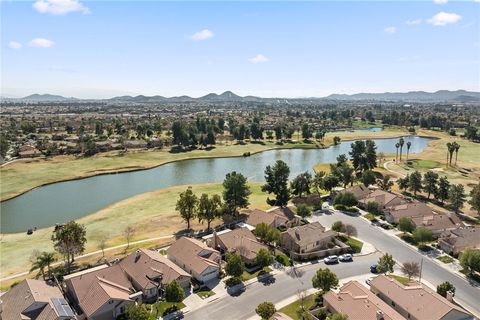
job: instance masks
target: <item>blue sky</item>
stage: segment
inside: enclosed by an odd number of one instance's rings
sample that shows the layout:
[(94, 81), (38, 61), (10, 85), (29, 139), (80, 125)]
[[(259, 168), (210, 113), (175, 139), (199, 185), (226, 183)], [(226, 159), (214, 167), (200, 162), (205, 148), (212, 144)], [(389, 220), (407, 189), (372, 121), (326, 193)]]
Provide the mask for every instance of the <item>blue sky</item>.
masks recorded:
[(341, 93), (454, 89), (480, 90), (480, 3), (472, 1), (413, 1), (391, 2), (386, 1), (248, 2), (133, 2), (57, 0), (40, 0), (35, 2), (1, 1), (1, 87), (3, 96), (22, 96), (33, 93), (49, 93), (86, 98), (98, 98), (126, 94), (202, 96), (207, 93), (231, 90), (242, 95), (289, 97), (324, 96), (333, 93)]

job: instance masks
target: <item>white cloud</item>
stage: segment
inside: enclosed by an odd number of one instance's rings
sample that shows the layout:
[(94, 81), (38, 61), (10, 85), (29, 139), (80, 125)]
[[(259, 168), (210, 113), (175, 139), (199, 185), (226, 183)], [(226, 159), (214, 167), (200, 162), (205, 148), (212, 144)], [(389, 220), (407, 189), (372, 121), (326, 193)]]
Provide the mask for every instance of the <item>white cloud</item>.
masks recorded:
[(258, 54), (252, 58), (249, 59), (250, 62), (255, 64), (268, 62), (270, 60), (267, 57), (261, 54)]
[(449, 1), (447, 0), (434, 0), (432, 1), (436, 4), (443, 5), (447, 3)]
[(8, 47), (12, 49), (20, 49), (22, 48), (22, 44), (18, 42), (14, 41), (10, 41), (8, 44)]
[(49, 48), (53, 46), (54, 46), (55, 43), (53, 41), (43, 38), (34, 38), (36, 39), (32, 39), (29, 43), (29, 45), (33, 47), (44, 48)]
[(393, 26), (389, 26), (391, 27), (386, 27), (384, 30), (384, 32), (392, 34), (396, 32), (397, 30), (397, 28)]
[(215, 34), (211, 31), (207, 29), (204, 29), (200, 31), (195, 33), (191, 36), (191, 39), (195, 41), (199, 41), (206, 40), (213, 37), (214, 35)]
[(438, 13), (428, 20), (428, 24), (429, 23), (435, 26), (443, 26), (456, 23), (461, 20), (462, 17), (460, 15), (453, 13), (440, 12)]
[(409, 25), (417, 25), (421, 24), (422, 20), (423, 19), (416, 19), (414, 20), (410, 20), (406, 21), (406, 24)]
[(84, 14), (90, 13), (89, 8), (83, 5), (80, 1), (76, 0), (37, 0), (33, 5), (34, 9), (41, 13), (48, 13), (54, 15), (64, 15), (73, 12), (80, 12)]

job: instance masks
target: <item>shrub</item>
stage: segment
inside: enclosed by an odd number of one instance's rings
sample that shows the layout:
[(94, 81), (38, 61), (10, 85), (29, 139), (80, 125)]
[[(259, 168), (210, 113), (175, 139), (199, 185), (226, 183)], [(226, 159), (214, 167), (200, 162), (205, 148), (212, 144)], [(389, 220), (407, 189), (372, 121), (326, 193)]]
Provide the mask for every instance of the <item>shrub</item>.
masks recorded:
[(260, 304), (259, 304), (255, 310), (257, 314), (258, 315), (263, 319), (270, 319), (276, 311), (275, 306), (270, 302), (264, 302)]
[(345, 211), (346, 210), (346, 206), (342, 204), (335, 204), (334, 207), (334, 209), (342, 211)]
[(379, 204), (376, 202), (368, 202), (366, 206), (366, 211), (374, 215), (378, 215), (381, 214), (381, 210)]
[(183, 289), (178, 282), (178, 281), (175, 280), (166, 285), (165, 292), (165, 298), (167, 302), (181, 302), (185, 297), (185, 293)]
[(335, 221), (332, 226), (332, 230), (333, 230), (337, 232), (343, 232), (345, 230), (345, 226), (342, 221)]
[(297, 207), (297, 215), (298, 215), (303, 218), (311, 216), (311, 210), (307, 205), (303, 204), (299, 204)]
[(358, 213), (359, 211), (359, 209), (355, 207), (347, 207), (344, 211), (350, 212), (353, 213)]
[(284, 254), (283, 254), (280, 253), (275, 256), (275, 260), (285, 266), (290, 266), (292, 265), (290, 259)]
[(452, 291), (454, 294), (455, 292), (455, 288), (450, 282), (446, 281), (437, 286), (437, 293), (446, 298), (447, 294), (447, 292)]
[(225, 282), (227, 286), (231, 287), (239, 284), (243, 282), (242, 281), (239, 277), (234, 277), (227, 279)]

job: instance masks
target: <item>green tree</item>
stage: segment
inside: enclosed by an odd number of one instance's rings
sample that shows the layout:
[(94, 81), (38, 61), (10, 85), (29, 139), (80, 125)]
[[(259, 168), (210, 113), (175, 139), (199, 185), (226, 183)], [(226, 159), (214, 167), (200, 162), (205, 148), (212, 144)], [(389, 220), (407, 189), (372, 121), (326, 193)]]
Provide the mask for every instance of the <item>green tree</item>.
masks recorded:
[(437, 192), (437, 187), (439, 175), (436, 173), (432, 171), (428, 171), (424, 174), (423, 183), (423, 189), (428, 195), (427, 194), (427, 199), (429, 199), (431, 194), (436, 194)]
[(377, 180), (377, 184), (382, 190), (389, 191), (394, 184), (391, 180), (391, 177), (388, 175), (384, 175), (382, 178)]
[(344, 189), (349, 184), (353, 183), (354, 177), (353, 178), (354, 169), (347, 163), (342, 163), (341, 165), (337, 165), (337, 167), (334, 167), (332, 171), (333, 174), (336, 175), (339, 180), (343, 185)]
[(399, 230), (404, 232), (408, 232), (410, 233), (414, 231), (416, 226), (415, 225), (411, 219), (407, 217), (403, 217), (399, 219), (398, 226), (397, 226)]
[(351, 151), (348, 153), (350, 154), (353, 167), (356, 171), (362, 171), (366, 166), (366, 160), (365, 153), (366, 149), (365, 142), (362, 140), (357, 140), (351, 144)]
[(324, 180), (326, 175), (325, 171), (318, 171), (320, 172), (316, 172), (312, 182), (318, 195), (320, 196), (320, 190), (323, 189), (324, 189)]
[(322, 290), (322, 293), (329, 291), (329, 290), (338, 286), (339, 280), (336, 274), (326, 267), (325, 269), (319, 269), (315, 274), (312, 279), (312, 286), (317, 289)]
[(226, 257), (227, 262), (225, 267), (225, 271), (227, 275), (237, 278), (241, 276), (243, 274), (245, 267), (243, 262), (238, 254), (234, 253), (228, 253)]
[(438, 188), (437, 189), (437, 193), (434, 195), (442, 202), (440, 203), (444, 203), (444, 201), (448, 199), (448, 196), (450, 188), (450, 184), (446, 176), (439, 178)]
[(423, 227), (418, 227), (413, 231), (412, 235), (415, 241), (421, 246), (425, 244), (425, 243), (433, 240), (433, 234), (431, 230), (427, 228)]
[(179, 145), (188, 145), (190, 141), (189, 134), (187, 126), (184, 122), (178, 121), (174, 121), (171, 128), (173, 136), (173, 143)]
[(188, 187), (187, 190), (181, 193), (180, 194), (176, 204), (176, 210), (179, 211), (181, 217), (187, 224), (187, 229), (190, 230), (190, 221), (195, 218), (198, 206), (199, 201), (197, 196), (193, 192), (191, 187)]
[(272, 264), (273, 262), (273, 258), (269, 251), (265, 248), (262, 248), (257, 252), (256, 257), (256, 264), (260, 266), (262, 268), (266, 267)]
[(367, 168), (370, 169), (377, 167), (377, 157), (376, 150), (377, 148), (375, 142), (372, 140), (366, 140), (365, 145), (366, 145), (365, 156), (365, 163)]
[(455, 293), (455, 288), (450, 282), (446, 281), (437, 286), (437, 293), (446, 298), (447, 294), (449, 291), (453, 293)]
[(261, 302), (263, 303), (259, 304), (255, 310), (258, 316), (262, 317), (261, 318), (266, 320), (269, 319), (275, 314), (276, 310), (275, 306), (270, 302)]
[(313, 133), (311, 127), (307, 124), (309, 123), (304, 123), (302, 126), (302, 136), (305, 140), (309, 140), (312, 136)]
[(455, 165), (457, 164), (458, 154), (460, 147), (460, 146), (456, 141), (455, 143), (454, 141), (453, 146), (456, 156), (455, 161)]
[(210, 225), (213, 220), (221, 215), (221, 207), (222, 205), (220, 196), (216, 194), (209, 198), (208, 194), (203, 193), (200, 198), (198, 206), (198, 217), (200, 222), (207, 221), (207, 229), (210, 230)]
[(400, 153), (400, 163), (402, 159), (402, 151), (404, 143), (404, 139), (402, 138), (399, 139)]
[(333, 188), (337, 187), (339, 184), (339, 180), (337, 176), (331, 174), (329, 175), (328, 175), (323, 178), (322, 189), (327, 190), (325, 191), (331, 192)]
[(340, 193), (335, 197), (334, 204), (340, 204), (345, 206), (350, 207), (354, 206), (358, 204), (358, 200), (356, 198), (353, 193), (349, 192), (344, 192), (346, 193)]
[(419, 193), (422, 189), (422, 177), (420, 172), (416, 171), (409, 175), (409, 190), (413, 192), (414, 194), (415, 197), (418, 191)]
[(45, 268), (47, 268), (47, 274), (50, 276), (51, 272), (50, 268), (52, 263), (56, 261), (55, 253), (51, 252), (42, 252), (41, 254), (37, 255), (35, 260), (32, 264), (30, 271), (31, 272), (38, 269), (44, 280), (45, 280), (46, 276), (45, 275)]
[(165, 298), (167, 302), (179, 302), (183, 301), (185, 297), (185, 293), (183, 289), (177, 280), (174, 280), (166, 285), (165, 290)]
[(476, 210), (480, 216), (480, 183), (479, 183), (470, 191), (470, 195), (471, 199), (468, 203), (471, 205), (472, 209)]
[(368, 187), (369, 185), (373, 185), (376, 181), (376, 177), (373, 171), (371, 170), (367, 170), (362, 173), (361, 179), (360, 179), (363, 184)]
[(288, 165), (282, 160), (278, 160), (272, 168), (270, 165), (266, 167), (265, 172), (265, 176), (266, 184), (262, 186), (262, 191), (265, 192), (272, 193), (275, 195), (275, 199), (266, 198), (269, 205), (282, 207), (286, 206), (290, 197), (290, 192), (288, 188), (288, 179), (290, 172)]
[(451, 185), (449, 189), (448, 195), (448, 199), (452, 208), (455, 212), (456, 213), (458, 213), (460, 209), (464, 206), (464, 204), (466, 201), (464, 188), (462, 184), (457, 184), (459, 185)]
[(337, 232), (344, 232), (345, 230), (345, 226), (342, 221), (335, 221), (332, 225), (332, 230), (333, 230)]
[(312, 213), (310, 208), (305, 204), (302, 203), (297, 206), (297, 215), (298, 215), (303, 218), (310, 217)]
[(272, 243), (276, 242), (277, 243), (280, 241), (281, 235), (280, 231), (277, 229), (265, 223), (261, 223), (256, 226), (254, 231), (253, 232), (262, 242), (267, 243)]
[(300, 197), (301, 198), (304, 193), (308, 195), (309, 194), (311, 193), (312, 177), (310, 173), (308, 172), (304, 172), (295, 177), (291, 183), (292, 194), (293, 194)]
[(222, 195), (228, 213), (235, 215), (239, 208), (244, 208), (248, 207), (249, 203), (249, 197), (251, 193), (250, 188), (247, 183), (247, 178), (240, 173), (234, 171), (227, 174), (223, 182), (223, 186), (224, 190)]
[(71, 221), (67, 223), (58, 227), (53, 233), (51, 239), (53, 241), (54, 249), (58, 252), (63, 255), (69, 268), (74, 261), (74, 255), (83, 253), (85, 249), (85, 245), (87, 241), (86, 236), (86, 230), (84, 225), (76, 223), (75, 221)]
[(336, 145), (340, 144), (341, 138), (339, 136), (335, 136), (334, 135), (333, 140), (334, 145)]
[(398, 178), (397, 181), (398, 186), (400, 190), (407, 190), (409, 187), (409, 175), (408, 175), (404, 178)]
[(0, 155), (1, 157), (5, 157), (9, 148), (9, 141), (7, 138), (4, 134), (0, 134)]
[(381, 210), (382, 211), (379, 204), (377, 202), (371, 201), (367, 203), (366, 207), (366, 211), (375, 215), (377, 215), (381, 214)]
[(377, 271), (380, 273), (391, 273), (394, 271), (394, 267), (396, 263), (393, 258), (393, 256), (387, 253), (384, 254), (384, 255), (380, 257), (378, 262), (377, 265)]
[(468, 248), (461, 253), (460, 258), (459, 260), (460, 264), (467, 273), (469, 275), (473, 274), (475, 272), (480, 272), (480, 249), (476, 249)]
[(409, 152), (409, 151), (411, 147), (412, 144), (409, 140), (406, 145), (407, 145), (407, 160), (408, 162)]
[(149, 320), (150, 314), (144, 304), (140, 304), (132, 303), (127, 306), (126, 311), (126, 316), (127, 320)]

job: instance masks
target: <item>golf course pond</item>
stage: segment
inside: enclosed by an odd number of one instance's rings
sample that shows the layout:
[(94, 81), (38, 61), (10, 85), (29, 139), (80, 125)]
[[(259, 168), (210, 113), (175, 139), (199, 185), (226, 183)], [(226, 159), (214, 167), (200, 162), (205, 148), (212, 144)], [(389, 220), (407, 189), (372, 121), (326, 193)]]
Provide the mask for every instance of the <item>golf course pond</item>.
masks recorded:
[[(290, 179), (304, 171), (312, 171), (315, 164), (336, 162), (336, 157), (342, 154), (349, 154), (351, 141), (345, 141), (338, 145), (323, 149), (281, 149), (265, 151), (246, 157), (191, 159), (173, 162), (149, 169), (122, 173), (101, 175), (82, 179), (56, 183), (36, 188), (17, 197), (0, 203), (1, 221), (1, 233), (25, 232), (27, 229), (35, 227), (40, 228), (50, 226), (88, 215), (117, 202), (133, 196), (158, 189), (181, 185), (188, 185), (221, 182), (227, 173), (234, 171), (242, 173), (251, 181), (264, 181), (264, 171), (266, 166), (274, 164), (278, 160), (284, 160), (289, 166), (291, 171)], [(426, 148), (430, 139), (425, 137), (410, 136), (404, 137), (405, 143), (411, 142), (410, 154), (419, 153)], [(395, 144), (399, 138), (373, 139), (377, 146), (377, 152), (390, 153), (396, 153)]]

